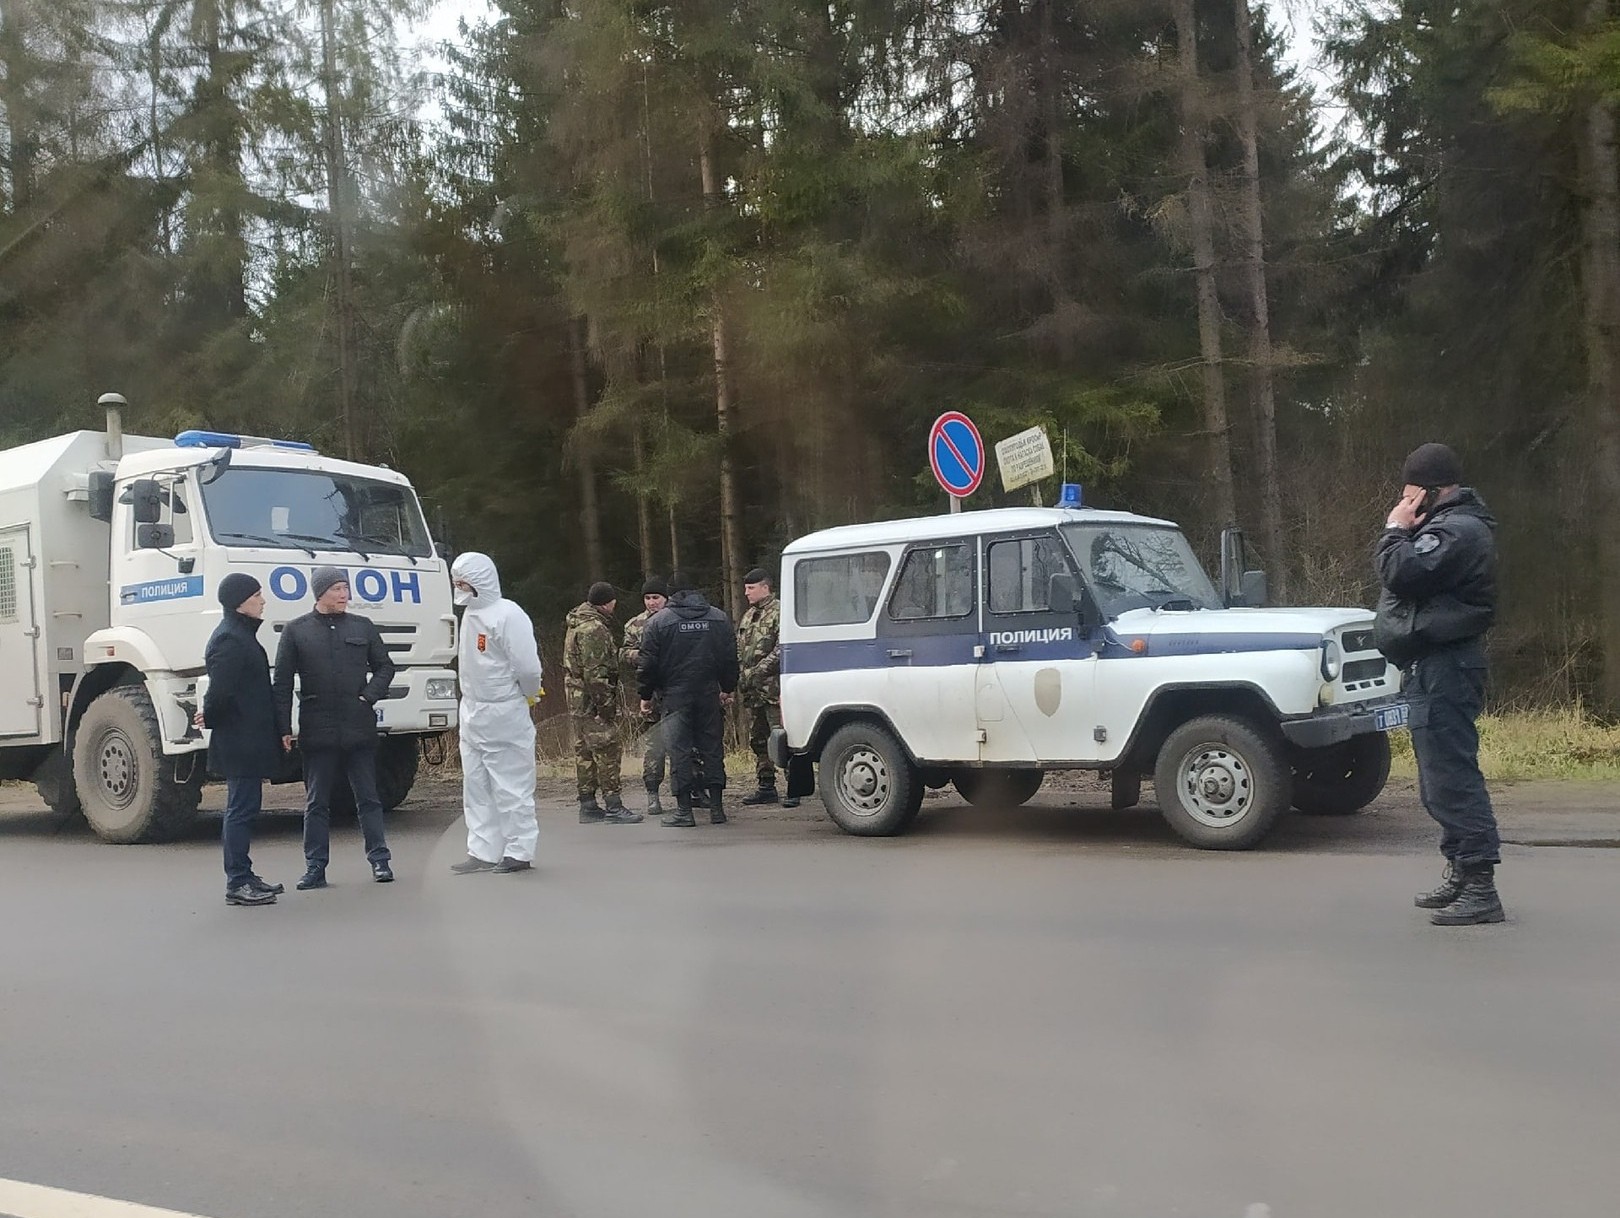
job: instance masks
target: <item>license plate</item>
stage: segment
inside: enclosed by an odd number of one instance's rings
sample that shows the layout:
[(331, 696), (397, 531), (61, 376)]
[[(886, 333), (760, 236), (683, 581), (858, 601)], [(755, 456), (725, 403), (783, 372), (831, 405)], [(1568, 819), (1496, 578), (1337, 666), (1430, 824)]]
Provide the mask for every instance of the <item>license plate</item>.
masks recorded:
[(1375, 711), (1375, 728), (1379, 731), (1388, 731), (1406, 726), (1409, 720), (1409, 705), (1402, 703), (1379, 709)]
[(379, 726), (383, 724), (384, 720), (384, 712), (382, 707), (378, 706), (375, 709), (376, 721)]

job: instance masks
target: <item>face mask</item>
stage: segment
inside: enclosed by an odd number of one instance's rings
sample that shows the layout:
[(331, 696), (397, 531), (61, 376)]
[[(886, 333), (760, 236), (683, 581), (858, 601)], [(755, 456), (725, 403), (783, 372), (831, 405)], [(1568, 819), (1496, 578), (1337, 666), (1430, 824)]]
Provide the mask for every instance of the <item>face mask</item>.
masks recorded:
[(476, 598), (476, 591), (467, 591), (456, 587), (453, 591), (453, 600), (456, 605), (464, 607), (469, 606)]

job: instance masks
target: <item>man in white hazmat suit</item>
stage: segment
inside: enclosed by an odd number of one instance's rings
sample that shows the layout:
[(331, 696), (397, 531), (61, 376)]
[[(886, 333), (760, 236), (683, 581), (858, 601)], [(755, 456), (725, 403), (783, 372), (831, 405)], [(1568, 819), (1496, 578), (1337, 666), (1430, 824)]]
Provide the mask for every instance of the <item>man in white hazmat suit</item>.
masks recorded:
[(531, 870), (537, 842), (535, 731), (529, 708), (541, 692), (542, 669), (531, 619), (516, 603), (503, 597), (494, 561), (482, 553), (468, 552), (455, 559), (451, 572), (456, 604), (466, 606), (460, 633), (460, 754), (464, 777), (464, 812), (468, 830), (468, 859), (451, 867), (456, 874), (505, 873)]

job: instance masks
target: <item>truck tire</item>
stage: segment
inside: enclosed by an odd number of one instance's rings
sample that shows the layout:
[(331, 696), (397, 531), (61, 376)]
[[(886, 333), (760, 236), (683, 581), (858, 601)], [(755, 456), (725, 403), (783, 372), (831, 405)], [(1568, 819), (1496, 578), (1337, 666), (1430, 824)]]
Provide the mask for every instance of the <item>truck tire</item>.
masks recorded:
[(1038, 792), (1044, 779), (1044, 772), (1036, 769), (1003, 768), (999, 769), (962, 769), (953, 771), (952, 781), (957, 791), (966, 802), (976, 808), (1011, 808), (1024, 804)]
[(924, 788), (920, 774), (892, 734), (874, 722), (858, 721), (839, 728), (824, 746), (819, 760), (817, 785), (829, 817), (846, 832), (862, 836), (888, 836), (903, 832), (920, 810)]
[[(199, 756), (169, 757), (161, 752), (159, 719), (144, 685), (122, 685), (101, 694), (87, 707), (74, 735), (73, 778), (87, 821), (103, 841), (122, 844), (168, 840), (192, 825), (197, 814), (205, 765)], [(183, 782), (178, 777), (182, 772), (190, 776)]]
[(1302, 813), (1317, 815), (1350, 815), (1364, 810), (1383, 790), (1390, 774), (1391, 756), (1388, 736), (1383, 733), (1366, 733), (1325, 748), (1297, 751), (1294, 760), (1293, 806)]
[[(385, 812), (392, 812), (408, 797), (417, 774), (420, 754), (417, 736), (385, 736), (379, 742), (376, 759), (376, 778), (379, 797)], [(330, 813), (333, 818), (349, 822), (356, 820), (357, 808), (350, 784), (345, 780), (338, 784), (333, 796)]]
[(1155, 770), (1155, 787), (1161, 813), (1172, 829), (1188, 843), (1206, 849), (1242, 850), (1257, 846), (1293, 799), (1293, 777), (1281, 738), (1247, 720), (1224, 714), (1196, 717), (1172, 732), (1159, 752)]
[(54, 813), (63, 816), (75, 816), (83, 812), (73, 777), (72, 767), (67, 750), (53, 747), (49, 755), (34, 771), (32, 780), (40, 797)]

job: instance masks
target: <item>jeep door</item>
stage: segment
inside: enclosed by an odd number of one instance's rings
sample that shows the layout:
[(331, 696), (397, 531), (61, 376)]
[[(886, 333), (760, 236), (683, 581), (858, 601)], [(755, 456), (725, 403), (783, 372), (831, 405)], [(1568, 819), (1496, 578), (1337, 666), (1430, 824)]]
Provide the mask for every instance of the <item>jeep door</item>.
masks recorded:
[(877, 620), (878, 658), (888, 669), (883, 708), (913, 756), (921, 761), (948, 762), (977, 760), (979, 756), (978, 727), (974, 709), (974, 688), (980, 638), (978, 548), (975, 540), (964, 538), (914, 544), (905, 551), (888, 600)]
[(985, 736), (981, 757), (986, 762), (1035, 762), (1058, 763), (1088, 760), (1094, 756), (1093, 730), (1100, 721), (1095, 706), (1097, 654), (1074, 612), (1054, 612), (1050, 607), (1053, 576), (1076, 577), (1065, 545), (1054, 531), (986, 535), (983, 541), (984, 660), (980, 667), (976, 691), (977, 715)]

